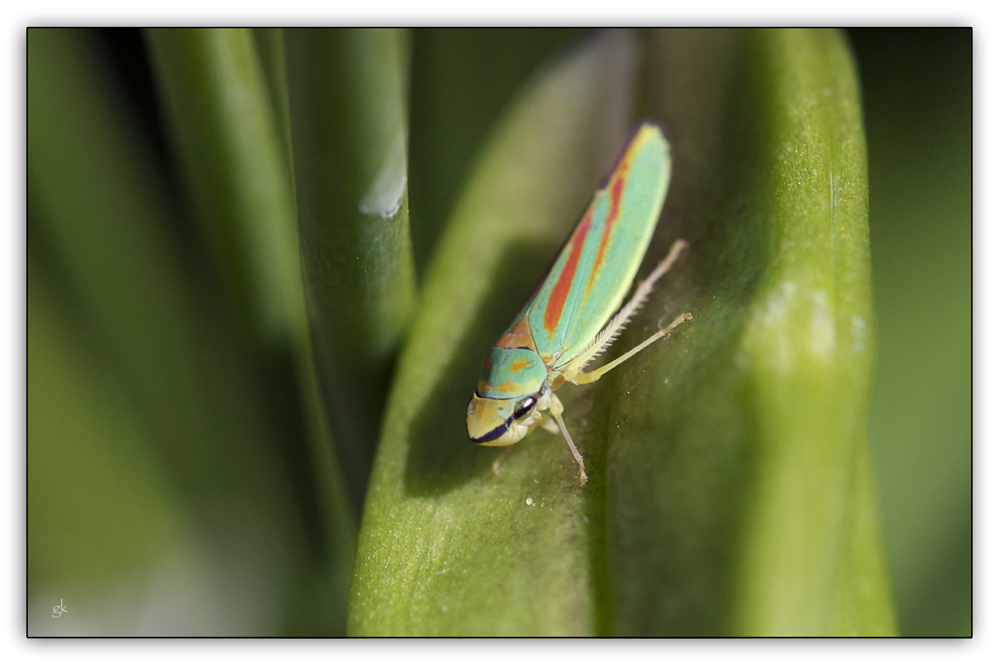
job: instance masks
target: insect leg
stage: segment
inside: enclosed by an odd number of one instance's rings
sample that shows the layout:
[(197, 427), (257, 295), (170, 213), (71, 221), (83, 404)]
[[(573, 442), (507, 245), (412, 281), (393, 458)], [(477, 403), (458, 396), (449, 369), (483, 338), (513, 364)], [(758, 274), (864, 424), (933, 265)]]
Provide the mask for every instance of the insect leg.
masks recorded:
[(555, 419), (580, 469), (580, 485), (584, 485), (588, 484), (588, 478), (585, 472), (584, 463), (582, 457), (575, 446), (561, 416), (564, 407), (553, 393), (551, 400), (549, 411)]
[(669, 326), (658, 331), (649, 338), (625, 354), (613, 361), (592, 371), (578, 374), (574, 377), (567, 377), (567, 380), (577, 385), (581, 385), (595, 382), (608, 371), (619, 365), (641, 351), (652, 343), (665, 336), (680, 324), (686, 321), (692, 320), (692, 315), (688, 312), (676, 318)]
[(689, 312), (677, 318), (670, 326), (656, 333), (640, 345), (615, 361), (592, 372), (583, 374), (582, 369), (597, 356), (608, 348), (625, 327), (633, 315), (644, 303), (656, 283), (670, 268), (683, 250), (689, 246), (685, 240), (679, 239), (673, 243), (670, 251), (647, 278), (638, 285), (633, 296), (589, 346), (566, 366), (563, 372), (565, 379), (578, 385), (595, 381), (606, 372), (630, 357), (659, 338), (663, 337), (683, 321), (693, 319)]
[(541, 418), (540, 425), (543, 428), (547, 431), (557, 435), (561, 433), (561, 432), (557, 424), (543, 413), (540, 413)]

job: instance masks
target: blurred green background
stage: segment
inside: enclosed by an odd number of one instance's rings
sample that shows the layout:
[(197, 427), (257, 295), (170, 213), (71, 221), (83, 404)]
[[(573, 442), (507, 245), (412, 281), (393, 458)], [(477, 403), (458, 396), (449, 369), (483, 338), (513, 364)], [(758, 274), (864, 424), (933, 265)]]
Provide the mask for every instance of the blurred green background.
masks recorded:
[[(327, 634), (344, 632), (346, 588), (360, 508), (358, 495), (337, 496), (342, 462), (325, 458), (309, 398), (314, 388), (292, 349), (263, 345), (228, 292), (185, 191), (145, 32), (123, 29), (28, 37), (28, 560), (29, 634), (52, 632), (51, 607), (64, 598), (70, 613), (60, 619), (59, 633)], [(871, 245), (878, 345), (869, 437), (888, 563), (901, 635), (967, 636), (971, 628), (971, 30), (848, 30), (862, 83), (869, 155)], [(487, 134), (510, 100), (539, 67), (579, 39), (580, 30), (414, 30), (409, 35), (410, 206), (417, 280)], [(275, 35), (258, 30), (254, 37), (263, 52)], [(317, 599), (316, 589), (340, 590)]]
[(870, 191), (870, 226), (874, 295), (878, 326), (878, 347), (869, 434), (870, 448), (876, 474), (885, 544), (902, 635), (971, 635), (972, 545), (971, 504), (971, 347), (972, 37), (971, 29), (870, 29), (850, 31), (863, 88), (868, 144)]

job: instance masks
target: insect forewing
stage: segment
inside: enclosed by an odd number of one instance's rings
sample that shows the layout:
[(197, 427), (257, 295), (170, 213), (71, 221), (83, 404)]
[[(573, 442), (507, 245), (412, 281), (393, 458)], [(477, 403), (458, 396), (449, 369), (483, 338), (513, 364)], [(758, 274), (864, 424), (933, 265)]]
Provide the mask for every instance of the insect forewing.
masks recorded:
[(627, 148), (608, 178), (605, 187), (598, 191), (525, 310), (538, 353), (546, 359), (560, 351), (558, 365), (566, 363), (584, 350), (621, 305), (646, 252), (665, 200), (671, 169), (669, 146), (659, 126), (647, 121), (639, 126)]

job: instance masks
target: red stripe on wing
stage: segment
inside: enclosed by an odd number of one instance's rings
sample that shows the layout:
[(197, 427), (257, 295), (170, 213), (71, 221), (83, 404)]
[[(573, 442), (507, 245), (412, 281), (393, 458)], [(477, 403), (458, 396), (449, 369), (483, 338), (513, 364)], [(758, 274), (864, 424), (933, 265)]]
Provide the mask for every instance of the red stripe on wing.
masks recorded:
[(586, 237), (591, 227), (592, 208), (587, 213), (573, 234), (571, 241), (572, 247), (568, 258), (549, 296), (544, 315), (543, 324), (549, 336), (553, 337), (559, 321), (573, 281)]
[(620, 211), (620, 203), (625, 179), (623, 175), (618, 175), (614, 181), (611, 190), (611, 199), (610, 208), (596, 257), (587, 286), (587, 293), (588, 293), (602, 264), (605, 252), (614, 223), (618, 220)]

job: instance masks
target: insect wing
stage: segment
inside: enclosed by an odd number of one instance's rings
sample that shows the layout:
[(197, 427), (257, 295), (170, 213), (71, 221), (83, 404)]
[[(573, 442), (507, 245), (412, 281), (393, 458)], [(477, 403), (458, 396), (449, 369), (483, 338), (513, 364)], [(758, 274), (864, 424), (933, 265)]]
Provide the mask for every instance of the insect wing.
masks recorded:
[(664, 203), (671, 170), (669, 146), (659, 127), (653, 123), (645, 123), (640, 126), (607, 180), (606, 186), (597, 192), (525, 311), (539, 354), (546, 359), (559, 352), (558, 366), (566, 363), (584, 350), (621, 305), (646, 252)]

